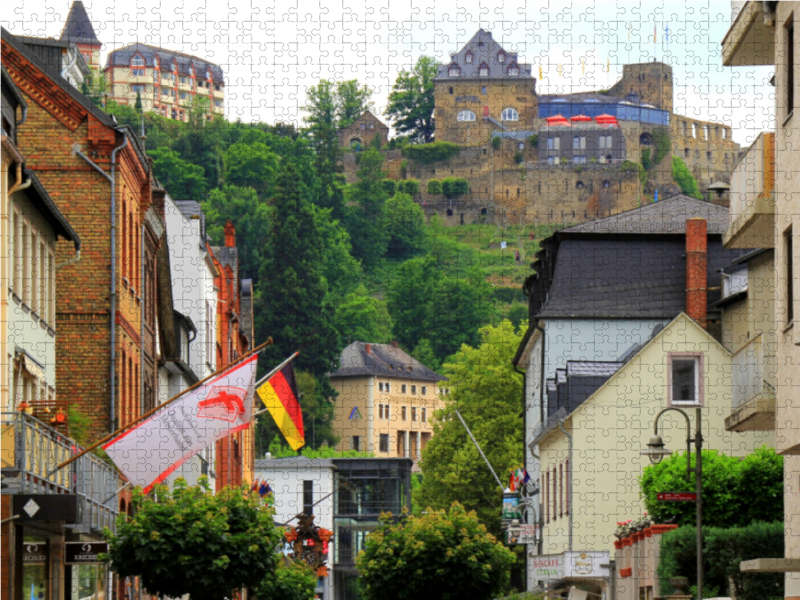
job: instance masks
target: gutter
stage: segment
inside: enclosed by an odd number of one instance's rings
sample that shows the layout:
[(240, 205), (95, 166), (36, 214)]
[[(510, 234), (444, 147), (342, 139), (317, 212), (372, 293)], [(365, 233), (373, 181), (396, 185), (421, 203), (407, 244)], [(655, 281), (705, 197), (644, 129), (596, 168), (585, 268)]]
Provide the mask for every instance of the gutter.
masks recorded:
[(123, 143), (112, 151), (111, 158), (111, 170), (110, 175), (101, 168), (83, 153), (77, 144), (73, 147), (73, 152), (84, 160), (111, 183), (111, 214), (110, 234), (111, 254), (110, 315), (110, 430), (112, 434), (116, 429), (116, 408), (115, 404), (116, 376), (115, 366), (116, 360), (116, 286), (116, 200), (115, 169), (117, 152), (125, 148), (128, 144), (128, 137), (122, 129), (114, 129), (123, 135)]

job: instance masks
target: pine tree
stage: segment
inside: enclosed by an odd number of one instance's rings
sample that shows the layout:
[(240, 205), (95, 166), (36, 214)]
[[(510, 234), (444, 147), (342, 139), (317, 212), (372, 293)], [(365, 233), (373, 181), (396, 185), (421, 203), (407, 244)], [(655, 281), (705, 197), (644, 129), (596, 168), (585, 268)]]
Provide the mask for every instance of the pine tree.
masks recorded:
[(349, 199), (352, 204), (348, 208), (348, 217), (347, 222), (353, 248), (353, 254), (357, 259), (361, 259), (366, 272), (372, 272), (386, 256), (389, 240), (389, 233), (387, 229), (387, 205), (388, 195), (382, 182), (386, 173), (382, 170), (383, 158), (380, 152), (375, 150), (368, 150), (359, 155), (359, 169), (357, 173), (357, 181), (351, 186)]

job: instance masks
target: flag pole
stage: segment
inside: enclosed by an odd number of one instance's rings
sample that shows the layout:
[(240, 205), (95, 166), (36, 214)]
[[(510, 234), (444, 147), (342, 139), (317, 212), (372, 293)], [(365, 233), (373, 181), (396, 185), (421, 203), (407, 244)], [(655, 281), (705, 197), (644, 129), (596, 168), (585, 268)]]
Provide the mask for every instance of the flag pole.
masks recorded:
[(271, 336), (267, 341), (242, 356), (238, 359), (229, 364), (196, 383), (185, 390), (149, 411), (145, 413), (133, 421), (118, 429), (107, 436), (57, 466), (48, 476), (49, 476), (118, 435), (123, 431), (131, 428), (161, 409), (175, 401), (187, 393), (197, 388), (220, 373), (229, 370), (234, 366), (260, 352), (273, 343)]
[[(271, 378), (299, 355), (297, 350), (296, 352), (261, 379), (253, 386), (257, 390), (260, 385), (265, 381), (267, 381)], [(252, 413), (251, 417), (251, 421), (257, 416), (268, 410), (268, 408), (265, 408), (257, 412)]]

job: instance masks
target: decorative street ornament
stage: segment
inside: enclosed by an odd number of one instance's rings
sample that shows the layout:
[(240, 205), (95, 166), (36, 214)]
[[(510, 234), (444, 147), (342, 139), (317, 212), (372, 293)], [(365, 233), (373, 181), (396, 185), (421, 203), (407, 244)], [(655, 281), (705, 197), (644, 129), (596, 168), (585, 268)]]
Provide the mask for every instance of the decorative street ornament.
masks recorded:
[(314, 517), (302, 514), (298, 518), (298, 526), (287, 529), (284, 533), (285, 540), (293, 547), (291, 556), (294, 561), (301, 561), (316, 571), (317, 577), (324, 577), (328, 575), (327, 565), (329, 545), (333, 532), (314, 524)]

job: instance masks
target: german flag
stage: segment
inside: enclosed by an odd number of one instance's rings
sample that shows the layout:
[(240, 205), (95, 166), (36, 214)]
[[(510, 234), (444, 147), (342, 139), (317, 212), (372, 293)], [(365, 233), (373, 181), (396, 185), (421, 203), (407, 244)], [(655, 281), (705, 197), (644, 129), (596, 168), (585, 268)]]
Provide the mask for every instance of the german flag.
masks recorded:
[(296, 451), (304, 445), (304, 434), (303, 421), (296, 381), (293, 366), (290, 362), (255, 391), (275, 421), (279, 429), (286, 439), (291, 448)]

